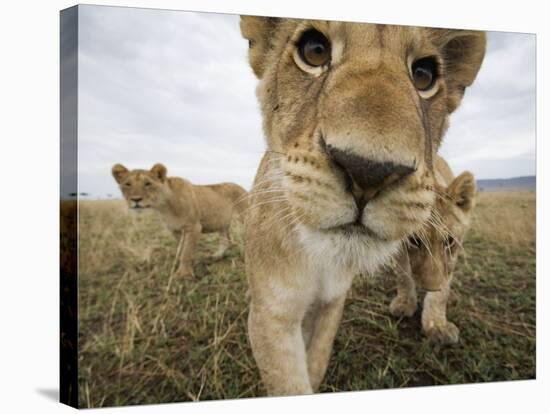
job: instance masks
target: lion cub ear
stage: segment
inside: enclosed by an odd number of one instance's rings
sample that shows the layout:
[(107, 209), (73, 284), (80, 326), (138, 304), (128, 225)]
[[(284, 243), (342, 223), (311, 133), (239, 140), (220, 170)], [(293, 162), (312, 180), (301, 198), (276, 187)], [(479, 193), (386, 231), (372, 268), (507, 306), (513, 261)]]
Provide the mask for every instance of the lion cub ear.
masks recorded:
[(276, 29), (281, 20), (280, 18), (270, 17), (246, 16), (241, 16), (240, 21), (240, 27), (242, 36), (249, 41), (249, 62), (255, 74), (258, 78), (262, 78), (265, 70), (265, 60), (267, 54), (273, 47), (271, 40)]
[(474, 207), (475, 203), (476, 184), (475, 179), (472, 173), (465, 171), (453, 180), (447, 189), (447, 194), (453, 199), (457, 206), (465, 212), (469, 212)]
[(167, 174), (167, 169), (163, 164), (159, 163), (157, 163), (151, 168), (150, 172), (158, 179), (163, 182), (165, 181)]
[(124, 177), (128, 172), (128, 169), (121, 164), (117, 163), (112, 168), (112, 174), (117, 183), (120, 183)]
[(447, 106), (450, 114), (460, 105), (465, 89), (473, 83), (481, 66), (485, 54), (486, 46), (486, 33), (482, 31), (443, 29), (429, 28), (428, 35), (435, 46), (439, 49), (442, 54), (448, 91)]

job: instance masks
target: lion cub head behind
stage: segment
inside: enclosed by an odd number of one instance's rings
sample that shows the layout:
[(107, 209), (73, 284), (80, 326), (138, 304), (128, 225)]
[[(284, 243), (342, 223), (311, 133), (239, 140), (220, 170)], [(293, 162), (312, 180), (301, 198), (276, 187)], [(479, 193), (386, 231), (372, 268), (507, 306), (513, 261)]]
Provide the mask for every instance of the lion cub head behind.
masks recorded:
[(156, 208), (166, 197), (166, 180), (167, 170), (165, 166), (161, 164), (156, 164), (149, 170), (136, 169), (134, 170), (129, 170), (121, 164), (115, 164), (112, 168), (112, 175), (118, 184), (123, 195), (130, 209), (137, 210), (148, 208)]
[(425, 281), (429, 280), (442, 282), (450, 280), (467, 229), (469, 225), (475, 202), (476, 186), (474, 176), (469, 172), (464, 172), (453, 180), (447, 188), (442, 188), (433, 212), (433, 221), (427, 230), (410, 238), (411, 243), (408, 250), (413, 274), (421, 280)]
[(351, 264), (367, 255), (380, 258), (397, 249), (398, 241), (418, 230), (429, 219), (434, 202), (433, 158), (447, 127), (449, 114), (457, 108), (467, 87), (474, 81), (484, 56), (486, 39), (484, 32), (354, 23), (241, 16), (242, 35), (249, 40), (249, 62), (260, 82), (257, 91), (263, 114), (263, 124), (268, 146), (267, 159), (258, 172), (256, 190), (280, 191), (292, 210), (295, 224), (307, 249), (325, 255), (329, 250), (337, 257), (348, 257)]

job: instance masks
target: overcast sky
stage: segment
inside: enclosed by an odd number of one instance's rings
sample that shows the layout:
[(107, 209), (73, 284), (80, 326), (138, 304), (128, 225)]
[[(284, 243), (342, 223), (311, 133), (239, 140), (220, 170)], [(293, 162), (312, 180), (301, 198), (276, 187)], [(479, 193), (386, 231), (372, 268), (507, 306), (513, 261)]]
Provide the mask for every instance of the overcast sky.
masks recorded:
[[(141, 9), (94, 6), (79, 6), (79, 189), (96, 197), (119, 196), (119, 191), (110, 174), (111, 166), (119, 161), (129, 168), (149, 168), (156, 162), (165, 163), (170, 175), (184, 177), (198, 184), (233, 181), (249, 189), (265, 146), (261, 126), (261, 118), (255, 94), (256, 80), (247, 63), (247, 42), (240, 36), (238, 16)], [(451, 118), (451, 126), (441, 149), (456, 174), (468, 168), (479, 178), (502, 178), (535, 174), (535, 35), (490, 32), (487, 55), (475, 85), (467, 91), (463, 104)]]

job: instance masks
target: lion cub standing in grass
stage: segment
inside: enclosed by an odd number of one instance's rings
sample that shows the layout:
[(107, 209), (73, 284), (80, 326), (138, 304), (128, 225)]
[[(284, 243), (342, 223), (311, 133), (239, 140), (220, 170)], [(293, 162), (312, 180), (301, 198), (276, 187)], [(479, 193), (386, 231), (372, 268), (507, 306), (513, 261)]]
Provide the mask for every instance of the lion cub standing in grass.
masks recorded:
[(485, 34), (481, 32), (310, 20), (241, 16), (241, 31), (249, 43), (249, 63), (259, 81), (257, 92), (262, 111), (267, 148), (257, 172), (245, 221), (245, 260), (250, 296), (248, 333), (253, 353), (268, 393), (272, 395), (308, 394), (318, 390), (324, 377), (347, 295), (356, 274), (375, 272), (397, 254), (404, 240), (421, 230), (430, 217), (435, 201), (433, 162), (448, 124), (448, 117), (459, 105), (465, 90), (475, 79), (485, 52)]
[(453, 272), (465, 233), (469, 225), (475, 202), (476, 186), (474, 176), (469, 172), (464, 172), (454, 179), (448, 164), (438, 156), (435, 163), (438, 196), (432, 214), (429, 227), (413, 236), (409, 239), (410, 243), (407, 249), (402, 252), (398, 267), (395, 271), (398, 280), (397, 295), (390, 304), (390, 311), (393, 315), (410, 317), (415, 313), (417, 306), (417, 296), (415, 281), (428, 290), (425, 296), (421, 319), (423, 332), (432, 341), (446, 344), (458, 342), (459, 332), (458, 327), (446, 319), (446, 308), (453, 276)]
[(243, 209), (247, 192), (237, 184), (231, 183), (226, 183), (207, 185), (195, 185), (185, 179), (177, 177), (167, 177), (167, 168), (161, 164), (155, 164), (149, 171), (140, 169), (130, 170), (120, 164), (115, 164), (112, 169), (112, 174), (118, 184), (130, 208), (136, 210), (147, 208), (153, 208), (159, 212), (165, 225), (172, 233), (177, 240), (182, 242), (180, 265), (175, 275), (183, 277), (193, 275), (193, 260), (201, 233), (220, 232), (220, 242), (218, 250), (211, 258), (215, 260), (221, 259), (229, 245), (229, 230), (232, 219), (235, 213), (240, 213)]

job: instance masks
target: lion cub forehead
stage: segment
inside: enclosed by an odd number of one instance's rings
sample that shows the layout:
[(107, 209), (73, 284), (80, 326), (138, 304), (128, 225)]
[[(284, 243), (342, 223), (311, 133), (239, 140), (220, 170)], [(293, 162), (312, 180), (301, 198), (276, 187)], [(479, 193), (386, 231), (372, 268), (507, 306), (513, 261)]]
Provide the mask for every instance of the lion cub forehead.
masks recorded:
[(331, 43), (333, 64), (339, 64), (344, 58), (348, 61), (355, 61), (357, 65), (365, 63), (365, 59), (375, 64), (384, 61), (387, 65), (391, 61), (407, 59), (409, 55), (436, 55), (437, 51), (431, 43), (426, 29), (421, 27), (352, 22), (310, 20), (292, 21), (280, 26), (280, 41), (290, 45), (296, 43), (303, 32), (313, 29), (323, 33)]
[(302, 31), (311, 28), (315, 29), (327, 35), (333, 40), (341, 40), (347, 43), (352, 43), (363, 46), (386, 48), (397, 47), (402, 48), (425, 42), (427, 38), (424, 27), (404, 26), (354, 22), (305, 20), (295, 26), (297, 31)]
[(458, 207), (457, 207), (454, 201), (450, 199), (445, 199), (440, 202), (436, 207), (437, 212), (444, 225), (452, 232), (456, 232), (466, 225), (466, 222), (469, 216), (470, 215), (465, 213)]
[(134, 169), (136, 170), (131, 170), (128, 175), (128, 178), (135, 180), (142, 180), (151, 175), (151, 173), (149, 171), (140, 169)]

